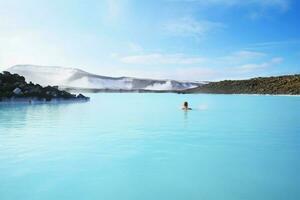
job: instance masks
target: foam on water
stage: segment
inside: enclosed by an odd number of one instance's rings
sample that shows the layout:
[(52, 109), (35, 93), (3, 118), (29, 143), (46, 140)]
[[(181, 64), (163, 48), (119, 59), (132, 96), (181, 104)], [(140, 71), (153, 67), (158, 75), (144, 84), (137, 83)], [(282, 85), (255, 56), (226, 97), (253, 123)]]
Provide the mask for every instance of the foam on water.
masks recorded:
[(200, 104), (198, 107), (199, 110), (207, 110), (208, 109), (208, 105), (206, 104)]

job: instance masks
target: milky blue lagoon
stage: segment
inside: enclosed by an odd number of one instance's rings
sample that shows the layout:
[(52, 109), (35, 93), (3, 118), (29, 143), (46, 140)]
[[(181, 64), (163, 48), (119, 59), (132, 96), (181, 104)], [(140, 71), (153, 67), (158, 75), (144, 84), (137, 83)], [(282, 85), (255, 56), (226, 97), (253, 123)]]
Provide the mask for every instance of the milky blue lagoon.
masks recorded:
[[(218, 200), (222, 199), (233, 200), (296, 200), (300, 198), (300, 97), (239, 95), (187, 95), (165, 94), (91, 94), (91, 101), (86, 103), (69, 103), (32, 105), (22, 104), (14, 105), (0, 104), (0, 200), (55, 200), (59, 199), (148, 200)], [(180, 110), (181, 103), (187, 99), (194, 110), (187, 112)]]

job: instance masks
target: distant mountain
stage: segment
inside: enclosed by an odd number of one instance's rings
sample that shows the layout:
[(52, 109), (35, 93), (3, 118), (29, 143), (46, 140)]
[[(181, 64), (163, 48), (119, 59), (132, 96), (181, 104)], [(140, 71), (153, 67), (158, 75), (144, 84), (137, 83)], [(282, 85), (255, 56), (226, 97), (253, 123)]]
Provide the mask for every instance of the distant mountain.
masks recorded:
[(200, 86), (196, 88), (188, 89), (181, 93), (203, 93), (226, 94), (281, 94), (296, 95), (300, 95), (300, 74), (296, 75), (290, 75), (274, 77), (264, 77), (254, 78), (246, 80), (228, 80), (217, 82), (211, 82), (207, 84)]
[(54, 85), (64, 89), (99, 91), (108, 90), (112, 91), (117, 90), (122, 90), (126, 91), (135, 90), (158, 91), (172, 91), (183, 90), (197, 87), (205, 83), (200, 82), (187, 82), (171, 80), (165, 80), (147, 79), (127, 77), (111, 77), (98, 75), (86, 72), (82, 70), (74, 68), (54, 67), (47, 66), (25, 65), (15, 65), (17, 66), (10, 67), (7, 71), (18, 74), (25, 77), (27, 81), (31, 81), (40, 84), (44, 86), (50, 85)]

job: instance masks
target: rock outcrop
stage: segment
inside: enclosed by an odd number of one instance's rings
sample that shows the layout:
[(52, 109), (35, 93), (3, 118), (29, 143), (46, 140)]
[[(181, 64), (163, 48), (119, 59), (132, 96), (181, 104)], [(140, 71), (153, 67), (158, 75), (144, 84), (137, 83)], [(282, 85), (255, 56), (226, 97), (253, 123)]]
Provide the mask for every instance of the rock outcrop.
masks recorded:
[(33, 99), (46, 101), (50, 101), (54, 99), (59, 100), (88, 100), (89, 98), (81, 94), (77, 95), (77, 96), (68, 92), (58, 89), (58, 87), (54, 87), (50, 86), (44, 87), (38, 84), (33, 84), (32, 82), (28, 83), (26, 82), (24, 77), (17, 74), (12, 74), (9, 72), (0, 73), (0, 100), (22, 99), (20, 98), (29, 99)]

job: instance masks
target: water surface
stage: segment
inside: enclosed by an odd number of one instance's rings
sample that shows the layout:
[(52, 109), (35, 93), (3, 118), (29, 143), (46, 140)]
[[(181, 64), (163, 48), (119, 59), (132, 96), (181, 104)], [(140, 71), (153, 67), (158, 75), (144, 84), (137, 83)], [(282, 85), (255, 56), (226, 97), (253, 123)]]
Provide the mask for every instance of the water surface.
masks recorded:
[[(300, 97), (278, 96), (230, 95), (187, 95), (165, 94), (97, 94), (91, 96), (91, 101), (87, 103), (69, 103), (32, 105), (22, 104), (0, 104), (0, 200), (94, 199), (163, 200), (169, 199), (184, 200), (218, 200), (222, 199), (235, 200), (254, 200), (258, 199), (269, 200), (293, 200), (300, 199)], [(180, 110), (180, 104), (187, 99), (194, 110), (187, 112)]]

